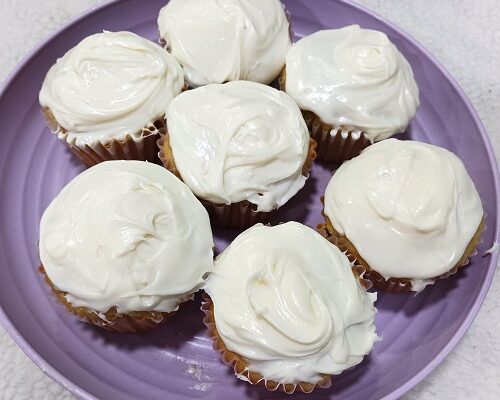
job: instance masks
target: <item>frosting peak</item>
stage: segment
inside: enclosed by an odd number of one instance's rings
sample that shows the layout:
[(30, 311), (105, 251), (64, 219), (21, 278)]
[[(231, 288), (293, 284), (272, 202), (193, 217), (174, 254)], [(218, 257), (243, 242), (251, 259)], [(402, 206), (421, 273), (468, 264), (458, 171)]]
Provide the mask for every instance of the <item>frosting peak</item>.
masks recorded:
[(419, 91), (410, 66), (407, 61), (385, 34), (372, 30), (362, 29), (356, 24), (339, 29), (319, 31), (298, 41), (286, 55), (286, 90), (294, 99), (302, 110), (308, 110), (319, 116), (323, 122), (349, 130), (362, 130), (371, 142), (378, 141), (405, 130), (410, 120), (415, 115), (419, 102)]
[(246, 80), (267, 84), (277, 77), (283, 66), (286, 54), (291, 46), (288, 21), (280, 0), (171, 0), (160, 12), (158, 20), (160, 35), (173, 55), (184, 68), (187, 81), (194, 87), (213, 83), (223, 83), (227, 81)]
[(480, 198), (462, 162), (452, 153), (436, 146), (418, 142), (389, 139), (370, 146), (357, 157), (344, 163), (335, 173), (327, 186), (325, 194), (325, 213), (336, 230), (347, 237), (370, 267), (385, 277), (408, 278), (419, 280), (434, 278), (452, 269), (460, 259), (482, 220), (483, 210)]
[(66, 141), (79, 145), (92, 144), (98, 141), (106, 143), (113, 139), (122, 140), (128, 135), (137, 138), (144, 127), (158, 119), (163, 117), (169, 103), (182, 89), (184, 82), (182, 69), (175, 59), (158, 45), (131, 32), (109, 32), (105, 31), (86, 38), (60, 58), (49, 71), (44, 81), (39, 97), (41, 105), (50, 109), (58, 123), (67, 133)]
[[(338, 64), (340, 72), (347, 77), (351, 78), (351, 82), (360, 81), (367, 83), (371, 81), (374, 82), (380, 82), (392, 77), (397, 72), (398, 64), (398, 60), (395, 56), (395, 48), (385, 34), (376, 31), (362, 30), (357, 26), (346, 27), (346, 37), (344, 41), (340, 41), (334, 49), (333, 55)], [(361, 35), (364, 40), (359, 40)]]
[(214, 272), (209, 276), (205, 289), (213, 301), (215, 321), (218, 333), (228, 349), (246, 358), (249, 371), (261, 373), (264, 378), (281, 383), (318, 382), (324, 374), (337, 374), (359, 363), (370, 350), (377, 339), (373, 322), (376, 310), (373, 306), (376, 295), (368, 293), (362, 288), (352, 272), (350, 263), (343, 253), (312, 229), (295, 222), (289, 222), (273, 227), (258, 224), (240, 234), (216, 260)]
[(74, 306), (84, 306), (103, 313), (115, 306), (119, 312), (140, 311), (158, 311), (169, 312), (176, 309), (179, 302), (198, 289), (203, 282), (205, 273), (212, 270), (213, 242), (207, 213), (185, 185), (163, 168), (149, 163), (134, 161), (113, 161), (99, 164), (78, 176), (65, 187), (49, 206), (43, 215), (40, 226), (40, 256), (46, 272), (57, 289), (68, 293), (67, 298)]

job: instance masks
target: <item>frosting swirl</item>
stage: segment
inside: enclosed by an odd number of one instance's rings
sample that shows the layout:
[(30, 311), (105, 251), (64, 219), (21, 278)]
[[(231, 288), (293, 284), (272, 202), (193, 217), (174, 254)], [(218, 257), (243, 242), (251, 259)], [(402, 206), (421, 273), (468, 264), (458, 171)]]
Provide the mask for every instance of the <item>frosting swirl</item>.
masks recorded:
[(286, 90), (298, 104), (301, 109), (311, 111), (320, 117), (323, 122), (349, 130), (362, 130), (371, 142), (378, 141), (405, 130), (410, 120), (415, 115), (419, 102), (419, 91), (410, 66), (407, 61), (385, 34), (374, 30), (361, 29), (357, 24), (338, 29), (319, 31), (298, 41), (286, 56)]
[(336, 230), (347, 237), (370, 267), (385, 277), (408, 278), (415, 280), (415, 287), (419, 286), (419, 281), (436, 277), (452, 269), (460, 259), (482, 220), (483, 210), (479, 195), (462, 162), (452, 153), (436, 146), (418, 142), (389, 139), (369, 147), (353, 160), (344, 163), (335, 173), (327, 186), (325, 196), (325, 213)]
[(175, 59), (158, 45), (131, 32), (105, 32), (86, 38), (60, 58), (47, 74), (39, 95), (40, 104), (50, 110), (59, 124), (67, 133), (59, 133), (60, 137), (79, 146), (90, 145), (100, 142), (104, 144), (108, 143), (113, 139), (122, 140), (129, 136), (139, 140), (142, 129), (159, 118), (163, 118), (168, 105), (174, 96), (180, 93), (184, 84), (182, 69)]
[(280, 0), (171, 0), (160, 12), (158, 20), (160, 35), (173, 55), (184, 68), (186, 81), (193, 87), (214, 83), (222, 83), (235, 80), (248, 80), (267, 84), (277, 77), (283, 67), (286, 54), (291, 45), (288, 21)]
[(284, 204), (303, 187), (306, 179), (302, 174), (302, 169), (307, 157), (309, 145), (309, 133), (299, 109), (288, 95), (270, 87), (253, 82), (236, 81), (223, 84), (213, 84), (185, 92), (172, 101), (167, 112), (167, 122), (170, 144), (177, 167), (184, 181), (197, 196), (217, 204), (228, 204), (246, 200), (257, 206), (259, 211), (270, 211)]
[(267, 379), (281, 383), (318, 382), (323, 374), (337, 374), (361, 362), (364, 356), (368, 354), (377, 338), (374, 323), (375, 309), (373, 305), (376, 295), (365, 291), (352, 273), (350, 263), (346, 256), (312, 229), (296, 222), (289, 222), (273, 227), (258, 224), (240, 234), (216, 260), (215, 270), (207, 280), (205, 291), (209, 294), (213, 302), (217, 331), (228, 349), (246, 358), (249, 370), (260, 373)]
[(85, 171), (69, 183), (52, 202), (43, 214), (40, 225), (40, 257), (46, 272), (56, 288), (67, 293), (67, 300), (75, 306), (83, 306), (103, 313), (115, 306), (119, 312), (126, 313), (132, 311), (156, 311), (169, 312), (177, 309), (178, 303), (200, 288), (204, 280), (204, 275), (213, 269), (213, 241), (207, 212), (186, 186), (173, 175), (160, 166), (140, 161), (109, 161), (97, 165)]

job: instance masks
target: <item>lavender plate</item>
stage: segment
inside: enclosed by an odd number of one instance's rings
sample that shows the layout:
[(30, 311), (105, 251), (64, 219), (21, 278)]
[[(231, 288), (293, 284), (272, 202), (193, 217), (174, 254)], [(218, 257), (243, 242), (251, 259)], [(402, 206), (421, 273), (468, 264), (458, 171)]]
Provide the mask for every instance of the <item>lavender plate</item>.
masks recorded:
[[(102, 30), (130, 30), (157, 41), (156, 16), (166, 0), (123, 0), (110, 3), (82, 16), (45, 41), (14, 71), (0, 95), (0, 118), (2, 122), (2, 143), (0, 150), (0, 319), (16, 342), (40, 368), (73, 392), (85, 399), (275, 399), (288, 397), (281, 393), (272, 393), (236, 380), (230, 369), (222, 364), (204, 332), (199, 298), (182, 309), (181, 313), (166, 326), (142, 335), (119, 335), (106, 332), (78, 322), (57, 303), (37, 272), (39, 261), (37, 250), (38, 223), (44, 209), (63, 186), (84, 168), (48, 131), (39, 110), (37, 96), (45, 73), (56, 59), (86, 36)], [(492, 278), (498, 255), (485, 257), (476, 256), (469, 266), (451, 278), (440, 282), (418, 295), (380, 295), (376, 324), (383, 339), (360, 366), (335, 378), (331, 389), (318, 391), (312, 396), (296, 394), (295, 399), (395, 399), (425, 377), (452, 349), (462, 336), (480, 307)], [(487, 229), (479, 249), (480, 255), (499, 239), (499, 179), (497, 166), (485, 132), (469, 102), (448, 73), (420, 46), (399, 30), (365, 10), (342, 0), (286, 1), (297, 37), (322, 29), (355, 23), (386, 32), (410, 61), (421, 91), (421, 105), (406, 137), (446, 147), (460, 156), (465, 163), (483, 199), (487, 215)], [(317, 164), (304, 190), (277, 214), (276, 221), (297, 220), (313, 226), (321, 220), (319, 199), (332, 172), (330, 167)], [(222, 250), (236, 233), (217, 231), (217, 251)]]

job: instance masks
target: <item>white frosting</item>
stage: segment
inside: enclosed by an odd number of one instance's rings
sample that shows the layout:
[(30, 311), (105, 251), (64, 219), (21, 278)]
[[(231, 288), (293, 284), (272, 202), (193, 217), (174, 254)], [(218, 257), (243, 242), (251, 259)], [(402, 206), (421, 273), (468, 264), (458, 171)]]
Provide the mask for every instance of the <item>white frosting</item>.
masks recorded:
[(282, 383), (317, 382), (321, 380), (321, 374), (337, 374), (361, 362), (364, 356), (369, 353), (377, 339), (374, 322), (376, 294), (366, 292), (352, 272), (350, 263), (343, 253), (312, 229), (296, 222), (290, 222), (272, 227), (258, 224), (240, 234), (216, 260), (214, 273), (208, 277), (205, 289), (212, 299), (217, 330), (227, 349), (245, 357), (249, 364), (248, 370), (261, 373), (265, 379)]
[(170, 143), (176, 165), (184, 181), (197, 196), (217, 204), (228, 204), (246, 200), (256, 205), (259, 211), (270, 211), (284, 204), (303, 187), (306, 179), (302, 174), (302, 169), (307, 157), (309, 145), (309, 134), (303, 118), (297, 106), (287, 94), (265, 85), (244, 81), (235, 81), (224, 84), (213, 84), (185, 92), (172, 101), (167, 112), (167, 121)]
[(173, 55), (184, 68), (186, 81), (193, 87), (209, 84), (237, 80), (248, 80), (268, 84), (277, 77), (284, 65), (286, 54), (291, 45), (288, 21), (280, 0), (171, 0), (160, 12), (158, 20), (160, 35)]
[(419, 105), (419, 91), (410, 66), (405, 58), (389, 40), (386, 35), (378, 31), (362, 29), (355, 24), (341, 29), (319, 31), (298, 41), (286, 56), (286, 90), (298, 104), (301, 109), (313, 112), (325, 123), (349, 130), (362, 130), (370, 141), (374, 142), (404, 131)]
[(213, 240), (207, 212), (186, 186), (172, 174), (160, 166), (140, 161), (108, 161), (97, 165), (80, 174), (65, 187), (46, 209), (40, 222), (40, 258), (47, 274), (57, 289), (68, 293), (67, 300), (75, 306), (83, 306), (103, 313), (116, 305), (118, 312), (126, 313), (132, 311), (154, 311), (169, 312), (177, 309), (179, 301), (184, 300), (202, 285), (206, 273), (213, 270)]
[(353, 160), (345, 162), (335, 173), (327, 186), (325, 196), (325, 213), (336, 230), (347, 237), (370, 267), (385, 277), (409, 278), (416, 282), (415, 289), (423, 283), (418, 281), (436, 277), (450, 270), (456, 265), (479, 226), (483, 216), (482, 203), (473, 183), (460, 159), (452, 153), (436, 146), (417, 142), (389, 139), (369, 147)]
[(172, 98), (181, 92), (184, 84), (182, 68), (175, 59), (158, 45), (131, 32), (102, 32), (88, 37), (70, 50), (52, 66), (45, 78), (39, 97), (40, 104), (50, 109), (58, 123), (67, 133), (58, 132), (61, 139), (78, 146), (109, 143), (112, 139), (123, 140), (128, 136), (138, 141), (143, 128), (163, 116)]

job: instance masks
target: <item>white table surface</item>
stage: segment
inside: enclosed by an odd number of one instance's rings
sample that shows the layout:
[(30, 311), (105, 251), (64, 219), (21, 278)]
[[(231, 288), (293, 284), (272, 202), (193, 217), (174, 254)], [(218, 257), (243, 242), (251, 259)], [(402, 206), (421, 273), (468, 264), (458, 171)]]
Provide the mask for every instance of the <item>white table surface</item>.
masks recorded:
[[(500, 0), (357, 0), (362, 4), (397, 24), (421, 43), (442, 62), (464, 89), (478, 112), (490, 136), (498, 159), (500, 149)], [(464, 338), (442, 364), (403, 398), (407, 399), (434, 400), (455, 400), (464, 399), (485, 400), (500, 399), (500, 277), (497, 273), (482, 308)], [(0, 0), (0, 80), (4, 79), (20, 59), (44, 37), (82, 11), (98, 4), (104, 0)], [(40, 371), (16, 346), (0, 326), (0, 400), (20, 399), (51, 400), (67, 400), (75, 397)]]

